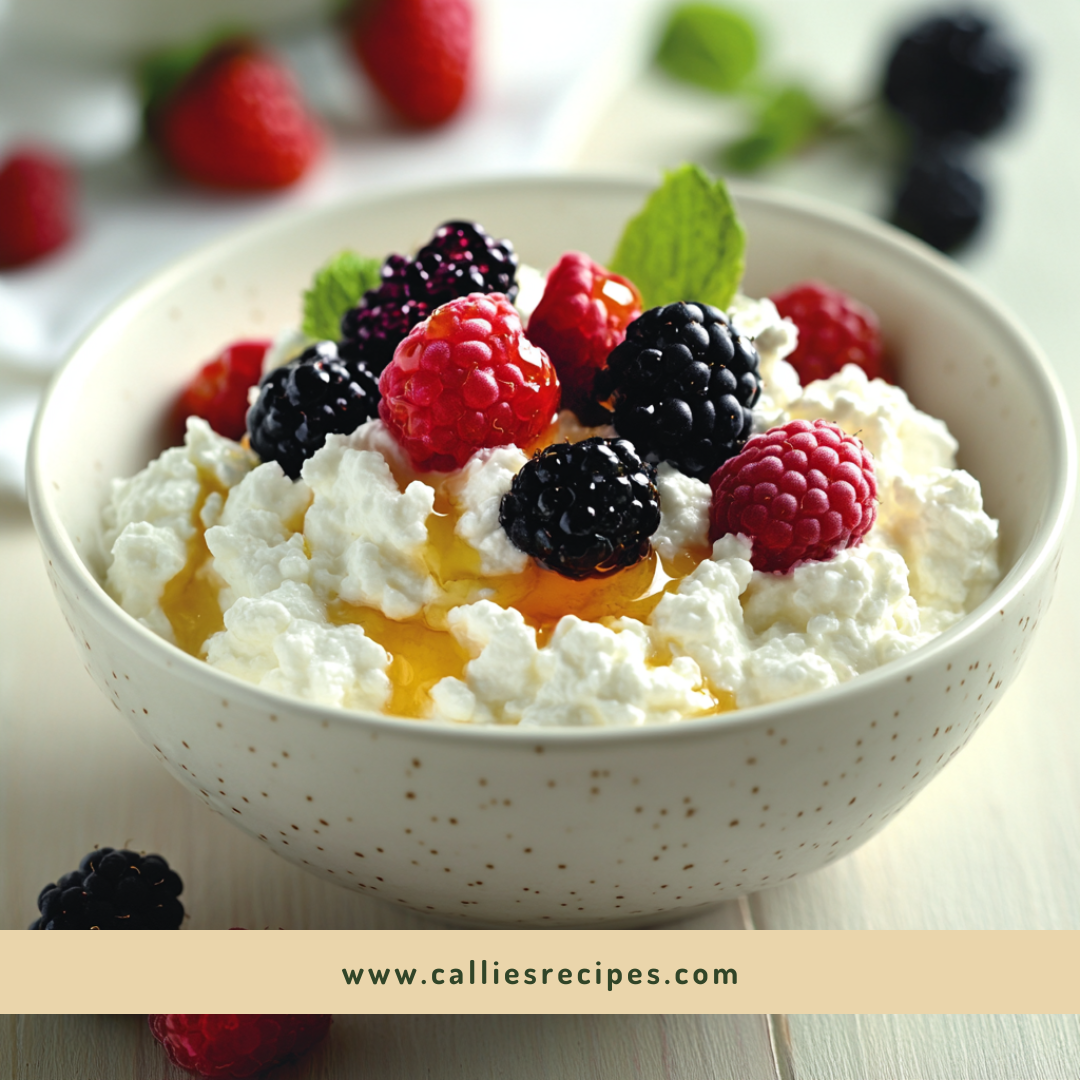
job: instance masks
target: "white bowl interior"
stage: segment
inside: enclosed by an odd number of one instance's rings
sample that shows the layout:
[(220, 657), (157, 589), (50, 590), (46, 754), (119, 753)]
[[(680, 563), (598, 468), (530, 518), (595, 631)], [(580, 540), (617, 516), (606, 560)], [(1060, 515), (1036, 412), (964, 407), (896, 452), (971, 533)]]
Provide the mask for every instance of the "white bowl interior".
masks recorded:
[[(546, 269), (568, 248), (583, 249), (602, 262), (610, 257), (623, 224), (640, 206), (650, 186), (643, 182), (564, 178), (499, 181), (399, 194), (278, 219), (197, 252), (146, 285), (103, 320), (62, 371), (39, 425), (31, 486), (39, 490), (43, 513), (54, 516), (92, 576), (101, 582), (105, 570), (97, 525), (111, 478), (131, 476), (161, 450), (164, 418), (184, 381), (225, 343), (242, 336), (269, 336), (300, 319), (300, 297), (315, 268), (343, 247), (371, 254), (415, 250), (438, 223), (451, 218), (477, 219), (494, 235), (510, 237), (525, 262)], [(946, 421), (961, 443), (961, 463), (982, 482), (988, 511), (1002, 520), (1002, 565), (1019, 573), (1022, 554), (1060, 509), (1071, 450), (1062, 399), (1035, 347), (1005, 312), (971, 286), (948, 262), (882, 225), (790, 198), (741, 187), (735, 191), (750, 239), (745, 292), (762, 296), (807, 277), (819, 277), (856, 295), (879, 313), (900, 380), (918, 406)]]

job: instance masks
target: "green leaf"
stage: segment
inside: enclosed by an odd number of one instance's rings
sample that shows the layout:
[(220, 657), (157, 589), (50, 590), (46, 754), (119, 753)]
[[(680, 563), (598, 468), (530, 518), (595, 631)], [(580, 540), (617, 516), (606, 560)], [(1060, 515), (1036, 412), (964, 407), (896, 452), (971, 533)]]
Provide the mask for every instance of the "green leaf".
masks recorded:
[(347, 249), (335, 256), (316, 272), (311, 287), (305, 291), (303, 299), (303, 332), (315, 340), (337, 340), (340, 336), (340, 322), (346, 311), (357, 304), (366, 291), (376, 287), (380, 281), (380, 260), (365, 257)]
[(736, 91), (756, 67), (759, 52), (756, 32), (750, 22), (739, 13), (712, 3), (684, 3), (673, 10), (663, 34), (656, 58), (660, 67), (674, 78), (723, 94)]
[(754, 128), (749, 134), (725, 147), (721, 155), (721, 164), (727, 169), (740, 172), (753, 172), (775, 163), (801, 149), (818, 136), (832, 118), (806, 89), (796, 85), (787, 85), (771, 91), (765, 98), (759, 110)]
[(681, 300), (696, 300), (725, 309), (733, 299), (744, 272), (745, 233), (723, 181), (714, 181), (697, 165), (685, 164), (667, 173), (661, 186), (651, 194), (641, 212), (627, 223), (610, 266), (613, 271), (631, 279), (641, 291), (646, 309)]
[(238, 25), (227, 24), (218, 26), (189, 41), (160, 50), (144, 58), (138, 67), (137, 76), (144, 108), (148, 113), (158, 108), (210, 53), (234, 44), (238, 47), (251, 41), (250, 33)]

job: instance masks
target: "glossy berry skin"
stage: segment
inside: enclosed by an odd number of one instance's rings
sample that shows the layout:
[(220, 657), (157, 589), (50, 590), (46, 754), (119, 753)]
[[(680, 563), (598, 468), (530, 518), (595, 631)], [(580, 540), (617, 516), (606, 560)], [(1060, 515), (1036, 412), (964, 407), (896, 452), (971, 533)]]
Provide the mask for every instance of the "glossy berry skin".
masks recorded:
[(350, 46), (385, 103), (403, 123), (426, 128), (444, 123), (459, 110), (469, 90), (473, 71), (475, 17), (471, 0), (376, 0), (359, 6), (349, 28)]
[(628, 324), (641, 314), (642, 301), (637, 288), (627, 278), (611, 273), (580, 252), (566, 252), (549, 273), (542, 298), (530, 317), (527, 329), (529, 339), (547, 352), (558, 374), (563, 390), (562, 407), (571, 409), (584, 424), (605, 423), (604, 411), (596, 398), (595, 374), (606, 365), (608, 355), (624, 338)]
[(477, 449), (512, 444), (528, 446), (550, 425), (559, 406), (559, 381), (547, 355), (526, 339), (517, 312), (504, 294), (472, 294), (445, 304), (409, 333), (380, 377), (379, 416), (406, 451), (414, 467), (421, 471), (450, 471), (460, 468)]
[(31, 930), (174, 930), (179, 928), (184, 916), (184, 908), (178, 897), (183, 889), (181, 880), (160, 855), (140, 855), (135, 852), (104, 847), (88, 853), (81, 861), (78, 869), (64, 875), (43, 889), (38, 898), (40, 918), (30, 925)]
[(519, 293), (516, 278), (518, 259), (511, 242), (490, 237), (478, 223), (452, 220), (441, 225), (413, 259), (399, 254), (389, 255), (381, 269), (381, 285), (365, 294), (359, 305), (347, 312), (341, 321), (341, 356), (362, 360), (371, 372), (380, 373), (393, 357), (394, 350), (411, 329), (442, 304), (474, 292), (502, 293), (512, 301)]
[(1018, 54), (999, 36), (991, 23), (969, 12), (936, 16), (919, 23), (901, 38), (888, 62), (884, 90), (885, 100), (921, 134), (938, 137), (959, 133), (982, 137), (1001, 127), (1013, 110), (1022, 76), (1022, 66)]
[(54, 154), (39, 148), (23, 147), (15, 150), (0, 165), (0, 269), (23, 266), (63, 247), (74, 233), (74, 178), (66, 164)]
[(836, 424), (823, 420), (795, 420), (750, 438), (741, 453), (725, 462), (709, 480), (713, 494), (710, 518), (710, 541), (728, 534), (743, 534), (753, 541), (751, 564), (758, 571), (785, 573), (802, 560), (828, 561), (843, 549), (857, 545), (875, 522), (877, 486), (871, 457), (857, 437), (845, 434)]
[(573, 579), (603, 577), (641, 561), (651, 550), (649, 538), (660, 524), (660, 501), (655, 482), (656, 467), (642, 461), (631, 444), (624, 440), (593, 437), (577, 443), (553, 444), (536, 453), (520, 470), (500, 505), (500, 521), (511, 542), (546, 568)]
[(259, 1076), (273, 1067), (301, 1056), (326, 1036), (332, 1021), (330, 1015), (244, 1015), (152, 1014), (147, 1019), (152, 1034), (162, 1044), (172, 1064), (210, 1080), (229, 1080)]
[(291, 73), (275, 58), (246, 41), (234, 41), (211, 51), (154, 110), (151, 127), (155, 140), (170, 163), (188, 179), (211, 187), (251, 191), (284, 188), (298, 181), (318, 159), (323, 141), (321, 131), (306, 109)]
[(173, 412), (180, 428), (187, 416), (197, 416), (206, 420), (214, 431), (228, 438), (239, 441), (246, 431), (246, 416), (248, 409), (248, 391), (260, 382), (264, 357), (271, 344), (270, 340), (242, 340), (231, 344), (202, 368), (183, 390)]
[(291, 362), (268, 373), (261, 382), (259, 395), (246, 416), (251, 447), (264, 462), (275, 459), (291, 479), (298, 479), (304, 462), (322, 447), (330, 434), (349, 434), (377, 414), (378, 387), (374, 376), (361, 364), (340, 360), (335, 342), (325, 341), (311, 346)]
[(781, 316), (790, 319), (798, 328), (798, 344), (793, 353), (786, 358), (795, 368), (804, 387), (813, 380), (828, 378), (849, 362), (863, 368), (869, 378), (883, 377), (882, 340), (879, 322), (874, 312), (844, 292), (815, 281), (801, 283), (771, 298)]
[(751, 410), (760, 395), (759, 357), (751, 342), (736, 332), (722, 312), (709, 305), (688, 301), (651, 309), (629, 324), (624, 341), (610, 353), (607, 369), (597, 376), (597, 391), (601, 399), (611, 398), (615, 431), (631, 441), (645, 460), (655, 464), (666, 461), (690, 476), (706, 480), (723, 461), (739, 451), (751, 432)]
[(987, 212), (987, 195), (985, 185), (972, 170), (962, 147), (946, 143), (923, 143), (918, 146), (901, 180), (891, 217), (894, 224), (946, 253), (958, 250), (977, 233)]

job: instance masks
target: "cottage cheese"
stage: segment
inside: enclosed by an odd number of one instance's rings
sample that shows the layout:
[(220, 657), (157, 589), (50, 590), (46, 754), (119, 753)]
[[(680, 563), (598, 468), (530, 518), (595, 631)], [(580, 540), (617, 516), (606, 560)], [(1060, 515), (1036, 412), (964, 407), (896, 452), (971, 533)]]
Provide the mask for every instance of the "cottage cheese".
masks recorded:
[[(202, 645), (208, 663), (247, 681), (300, 698), (347, 708), (391, 709), (393, 658), (369, 620), (342, 617), (342, 610), (440, 635), (460, 657), (459, 670), (431, 681), (425, 715), (441, 722), (542, 726), (665, 724), (727, 707), (776, 701), (838, 684), (916, 649), (979, 604), (997, 580), (996, 523), (983, 512), (978, 483), (955, 465), (956, 443), (943, 424), (913, 407), (902, 390), (851, 368), (803, 388), (785, 358), (795, 346), (795, 332), (770, 302), (739, 299), (732, 318), (760, 349), (765, 390), (754, 414), (758, 431), (794, 418), (827, 418), (859, 436), (875, 458), (880, 501), (877, 522), (863, 543), (823, 563), (805, 563), (784, 576), (759, 573), (751, 568), (749, 540), (730, 535), (708, 545), (709, 486), (663, 464), (658, 471), (662, 521), (653, 541), (662, 568), (674, 578), (647, 615), (586, 619), (569, 612), (544, 636), (513, 607), (498, 603), (500, 590), (530, 569), (531, 560), (511, 545), (499, 523), (499, 504), (527, 456), (513, 445), (477, 453), (457, 475), (420, 480), (380, 421), (368, 422), (350, 436), (333, 436), (305, 465), (296, 483), (196, 420), (189, 421), (186, 444), (165, 453), (134, 479), (116, 483), (104, 517), (109, 589), (126, 610), (164, 638), (175, 640), (162, 598), (203, 538), (207, 563), (199, 570), (215, 587), (222, 625)], [(439, 544), (457, 544), (470, 568), (456, 576), (442, 567)], [(564, 426), (569, 438), (589, 435), (570, 420)], [(437, 528), (452, 519), (452, 534)]]

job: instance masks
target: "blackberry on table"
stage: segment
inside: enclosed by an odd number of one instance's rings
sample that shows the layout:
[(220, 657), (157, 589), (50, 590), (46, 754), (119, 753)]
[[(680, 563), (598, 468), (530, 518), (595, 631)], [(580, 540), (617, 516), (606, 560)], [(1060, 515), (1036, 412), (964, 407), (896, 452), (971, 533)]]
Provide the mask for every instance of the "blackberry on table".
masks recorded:
[(518, 259), (509, 241), (493, 239), (476, 223), (453, 221), (439, 227), (430, 242), (420, 249), (413, 259), (394, 253), (383, 262), (381, 284), (365, 294), (358, 305), (346, 312), (342, 320), (340, 350), (343, 358), (362, 361), (373, 374), (379, 374), (390, 361), (396, 348), (412, 328), (442, 304), (475, 292), (504, 294), (513, 302), (519, 289), (516, 280)]
[(179, 928), (184, 916), (184, 908), (178, 898), (183, 888), (181, 879), (162, 857), (154, 854), (142, 856), (132, 851), (104, 847), (88, 853), (81, 861), (78, 869), (64, 875), (43, 889), (38, 898), (39, 918), (28, 927), (33, 930), (166, 930)]
[(1022, 76), (1022, 66), (1018, 54), (1004, 41), (990, 22), (968, 11), (949, 15), (936, 16), (919, 23), (900, 39), (888, 62), (884, 90), (884, 99), (920, 133), (935, 136), (963, 133), (982, 137), (1001, 127), (1013, 110)]
[(538, 452), (519, 472), (500, 506), (500, 522), (513, 544), (547, 568), (573, 579), (604, 576), (634, 564), (650, 553), (650, 538), (660, 524), (659, 494), (655, 484), (656, 467), (643, 461), (627, 440), (594, 437), (578, 443), (553, 444)]
[(739, 451), (751, 433), (751, 409), (760, 396), (759, 355), (751, 342), (731, 327), (725, 314), (710, 305), (687, 301), (648, 310), (628, 326), (625, 340), (610, 353), (607, 369), (596, 377), (600, 400), (610, 399), (613, 409), (613, 425), (620, 436), (631, 441), (645, 460), (655, 464), (666, 461), (690, 476), (706, 481), (722, 462)]
[(900, 183), (891, 217), (894, 224), (944, 252), (954, 251), (971, 238), (980, 226), (986, 212), (987, 198), (985, 186), (972, 171), (961, 148), (951, 143), (924, 142), (918, 146)]
[(291, 479), (297, 479), (304, 462), (322, 447), (330, 434), (348, 434), (377, 415), (379, 395), (377, 379), (362, 362), (341, 360), (335, 342), (323, 341), (311, 346), (293, 361), (268, 373), (261, 382), (259, 396), (248, 412), (247, 423), (251, 446), (263, 461), (276, 460)]

